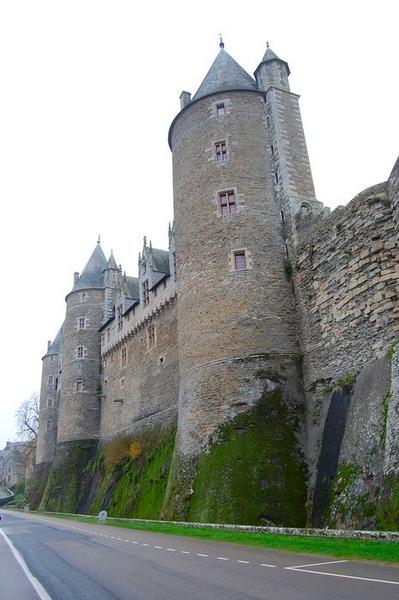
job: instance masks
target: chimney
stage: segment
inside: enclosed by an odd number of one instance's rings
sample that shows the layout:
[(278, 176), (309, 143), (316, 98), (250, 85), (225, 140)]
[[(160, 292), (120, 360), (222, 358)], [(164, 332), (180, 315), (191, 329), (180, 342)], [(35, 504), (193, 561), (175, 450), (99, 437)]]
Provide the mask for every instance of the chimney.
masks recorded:
[(50, 349), (51, 345), (51, 340), (48, 340), (47, 345), (47, 351)]
[(181, 109), (182, 109), (190, 103), (191, 99), (191, 93), (183, 90), (180, 96), (180, 105)]
[(79, 277), (79, 272), (75, 272), (74, 275), (74, 284), (76, 283)]

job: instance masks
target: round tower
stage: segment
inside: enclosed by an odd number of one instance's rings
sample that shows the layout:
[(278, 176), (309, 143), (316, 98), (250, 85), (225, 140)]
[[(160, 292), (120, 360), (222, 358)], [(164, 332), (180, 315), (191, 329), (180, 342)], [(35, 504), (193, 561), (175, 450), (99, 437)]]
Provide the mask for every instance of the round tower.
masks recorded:
[(52, 344), (49, 340), (46, 354), (42, 357), (42, 373), (40, 394), (39, 421), (36, 455), (36, 464), (49, 463), (53, 461), (55, 453), (57, 438), (58, 414), (58, 394), (60, 370), (60, 356), (63, 328), (62, 326), (57, 334)]
[[(181, 104), (182, 108), (170, 127), (169, 142), (173, 155), (174, 201), (178, 295), (178, 334), (180, 381), (179, 394), (179, 418), (175, 457), (177, 478), (170, 484), (167, 514), (185, 518), (194, 488), (194, 501), (197, 482), (195, 476), (201, 466), (198, 457), (216, 441), (218, 428), (249, 412), (278, 387), (283, 389), (283, 401), (294, 406), (301, 402), (297, 365), (294, 359), (298, 352), (295, 329), (292, 289), (285, 267), (286, 258), (280, 209), (275, 192), (275, 174), (265, 108), (265, 95), (254, 80), (231, 58), (222, 45), (220, 51), (210, 70), (193, 98), (186, 92)], [(215, 513), (204, 510), (189, 515), (211, 518)], [(216, 471), (209, 471), (209, 478), (220, 476)]]
[(62, 350), (63, 354), (62, 379), (59, 409), (58, 444), (72, 441), (97, 439), (99, 435), (100, 413), (100, 336), (99, 329), (103, 320), (104, 296), (104, 270), (108, 268), (107, 261), (99, 243), (98, 243), (82, 273), (76, 274), (72, 291), (66, 296), (66, 312)]

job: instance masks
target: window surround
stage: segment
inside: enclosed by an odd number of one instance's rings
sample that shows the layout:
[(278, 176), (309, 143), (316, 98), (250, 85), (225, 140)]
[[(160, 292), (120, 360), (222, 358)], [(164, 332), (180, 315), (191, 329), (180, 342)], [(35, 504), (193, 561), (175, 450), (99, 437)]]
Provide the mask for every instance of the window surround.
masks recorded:
[(84, 391), (83, 390), (83, 384), (82, 380), (77, 380), (75, 386), (75, 391), (78, 392)]
[(78, 345), (76, 351), (76, 355), (77, 359), (83, 359), (84, 357), (85, 352), (84, 351), (84, 347), (82, 345)]
[(51, 431), (52, 429), (52, 420), (47, 420), (46, 423), (46, 429), (47, 431)]
[(123, 367), (127, 365), (127, 347), (125, 346), (123, 346), (121, 350), (121, 366)]
[(252, 268), (251, 261), (251, 253), (245, 248), (238, 248), (232, 250), (230, 256), (230, 267), (231, 271), (235, 272), (240, 271), (244, 271)]
[(155, 346), (156, 344), (156, 330), (155, 325), (149, 325), (147, 329), (147, 349), (149, 350)]
[(235, 188), (225, 190), (221, 190), (217, 192), (217, 196), (218, 210), (219, 216), (225, 216), (232, 215), (237, 213), (237, 194)]
[(54, 405), (54, 399), (52, 398), (48, 398), (47, 401), (47, 408), (52, 408)]
[(85, 317), (79, 317), (78, 320), (78, 329), (81, 330), (86, 328), (86, 321)]
[(217, 164), (221, 164), (227, 162), (228, 158), (229, 160), (229, 155), (227, 149), (227, 142), (226, 140), (222, 140), (220, 141), (214, 142), (214, 150), (215, 160)]

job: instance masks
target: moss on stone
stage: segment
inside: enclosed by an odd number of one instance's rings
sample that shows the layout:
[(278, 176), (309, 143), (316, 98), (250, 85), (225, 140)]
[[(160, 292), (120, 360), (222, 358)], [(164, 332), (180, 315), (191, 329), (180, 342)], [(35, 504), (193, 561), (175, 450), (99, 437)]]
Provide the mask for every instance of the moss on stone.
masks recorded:
[(175, 429), (168, 432), (161, 433), (157, 431), (148, 432), (139, 439), (142, 448), (140, 456), (127, 460), (115, 467), (107, 468), (103, 459), (106, 448), (100, 451), (101, 456), (97, 458), (97, 468), (101, 475), (90, 510), (93, 515), (104, 508), (110, 516), (155, 519), (159, 518), (164, 499), (175, 440)]
[(27, 482), (25, 488), (25, 503), (33, 510), (38, 509), (46, 486), (50, 470), (51, 463), (42, 463), (35, 466), (32, 476)]
[(374, 518), (376, 510), (375, 500), (366, 489), (362, 474), (362, 469), (358, 464), (344, 462), (340, 465), (335, 476), (332, 481), (329, 492), (329, 502), (328, 513), (326, 521), (330, 527), (350, 527), (361, 528), (363, 523), (368, 523), (370, 519)]
[(92, 468), (92, 463), (96, 448), (97, 442), (93, 440), (82, 441), (60, 444), (57, 449), (56, 459), (50, 472), (45, 490), (40, 505), (40, 510), (44, 510), (58, 512), (68, 512), (72, 513), (81, 512), (85, 512), (86, 508), (85, 501), (87, 497), (91, 480)]
[(306, 490), (305, 485), (306, 475), (303, 457), (299, 450), (295, 432), (297, 425), (287, 405), (282, 398), (280, 389), (276, 387), (274, 391), (264, 394), (258, 404), (248, 412), (237, 416), (233, 421), (219, 428), (209, 451), (200, 457), (192, 495), (188, 511), (188, 519), (193, 521), (253, 524), (269, 523), (279, 525), (304, 526), (306, 519), (305, 503), (306, 499)]
[(383, 485), (381, 487), (381, 491), (376, 513), (376, 528), (385, 531), (393, 530), (397, 531), (399, 528), (399, 475), (390, 475), (385, 478)]

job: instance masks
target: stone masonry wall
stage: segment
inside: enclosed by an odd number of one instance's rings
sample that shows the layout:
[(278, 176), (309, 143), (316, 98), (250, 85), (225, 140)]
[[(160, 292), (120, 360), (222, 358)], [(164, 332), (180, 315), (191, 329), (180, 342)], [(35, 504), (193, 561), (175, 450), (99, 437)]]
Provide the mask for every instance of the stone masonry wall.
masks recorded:
[(399, 157), (395, 164), (390, 176), (388, 180), (388, 189), (390, 198), (392, 203), (393, 211), (393, 215), (395, 226), (395, 230), (397, 238), (399, 237)]
[(328, 393), (331, 383), (351, 372), (354, 376), (367, 362), (383, 357), (399, 332), (399, 310), (398, 297), (399, 270), (397, 240), (395, 235), (391, 204), (387, 195), (387, 184), (381, 184), (366, 190), (353, 199), (345, 208), (338, 208), (327, 218), (320, 220), (309, 234), (304, 236), (298, 248), (294, 268), (294, 276), (298, 313), (300, 320), (302, 350), (304, 358), (304, 382), (307, 399), (307, 451), (312, 481), (326, 415), (328, 410), (330, 397)]
[(49, 355), (47, 353), (43, 358), (42, 376), (41, 380), (40, 401), (39, 424), (36, 457), (36, 463), (38, 464), (52, 461), (54, 457), (57, 439), (58, 409), (58, 396), (57, 385), (59, 373), (59, 354), (53, 354)]
[[(59, 408), (58, 434), (57, 443), (78, 440), (96, 439), (99, 435), (100, 411), (100, 335), (99, 330), (103, 317), (103, 302), (104, 292), (100, 289), (88, 289), (85, 296), (79, 291), (70, 293), (67, 298), (67, 305), (62, 348), (63, 362)], [(85, 318), (85, 324), (83, 328), (78, 327), (80, 318)], [(78, 356), (78, 346), (83, 347), (83, 357)]]
[[(160, 420), (176, 419), (178, 388), (178, 376), (176, 304), (172, 298), (166, 305), (122, 337), (117, 344), (111, 347), (103, 354), (101, 437), (103, 441), (116, 433), (127, 432), (136, 429), (139, 423), (152, 423), (158, 416)], [(155, 345), (149, 346), (149, 327), (155, 327)]]

